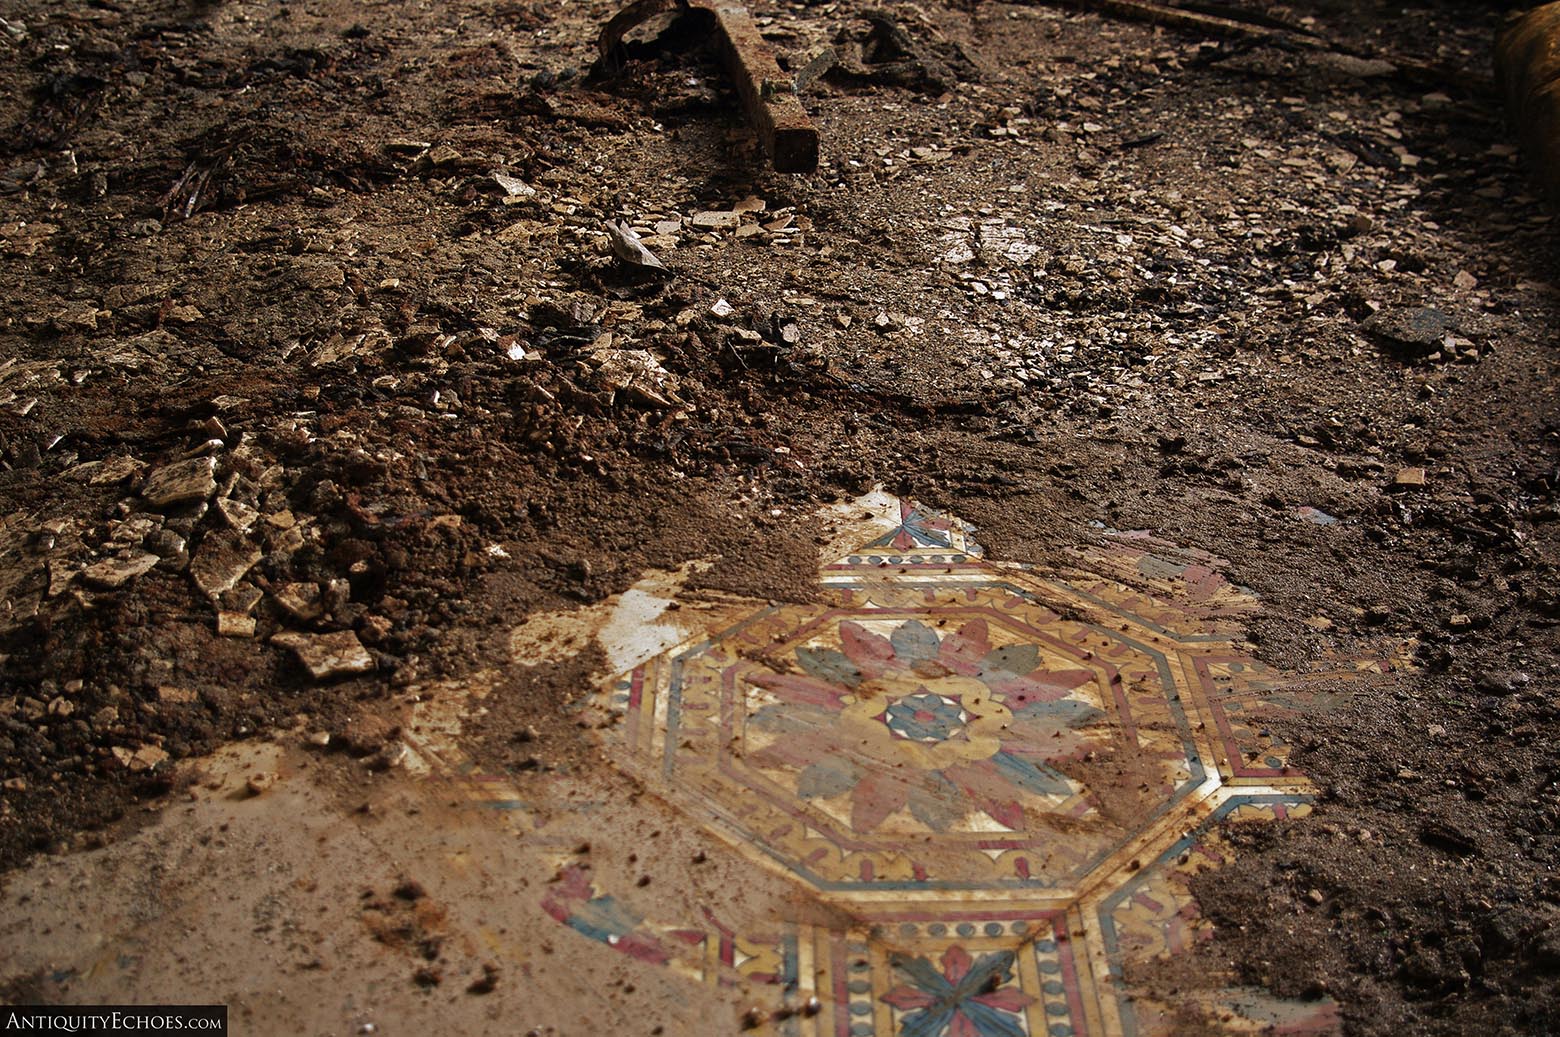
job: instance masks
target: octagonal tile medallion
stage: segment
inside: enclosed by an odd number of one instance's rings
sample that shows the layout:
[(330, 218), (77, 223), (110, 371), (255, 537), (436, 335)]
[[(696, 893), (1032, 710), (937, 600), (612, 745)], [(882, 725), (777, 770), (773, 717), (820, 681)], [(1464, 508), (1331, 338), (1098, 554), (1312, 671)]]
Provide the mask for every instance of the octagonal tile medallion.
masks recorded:
[[(543, 908), (578, 933), (708, 982), (774, 982), (799, 1009), (772, 1022), (778, 1032), (836, 1037), (1022, 1037), (1170, 1033), (1190, 1004), (1136, 992), (1128, 974), (1136, 967), (1187, 952), (1208, 934), (1189, 890), (1192, 876), (1231, 859), (1220, 825), (1307, 813), (1309, 787), (1263, 724), (1274, 711), (1327, 708), (1357, 677), (1391, 670), (1389, 659), (1321, 662), (1307, 674), (1276, 674), (1241, 653), (1241, 625), (1257, 602), (1221, 577), (1216, 559), (1140, 535), (1105, 531), (1062, 572), (988, 561), (962, 521), (877, 493), (829, 515), (854, 542), (823, 567), (814, 604), (725, 603), (672, 647), (664, 614), (634, 602), (647, 634), (627, 670), (585, 699), (582, 722), (595, 725), (611, 760), (685, 817), (828, 908), (832, 923), (778, 923), (771, 932), (735, 932), (715, 918), (660, 920), (637, 908), (634, 889), (607, 889), (565, 856)], [(1190, 998), (1225, 1033), (1333, 1033), (1338, 1023), (1331, 1002), (1286, 1002), (1214, 981)], [(467, 775), (483, 800), (504, 806), (502, 777)]]

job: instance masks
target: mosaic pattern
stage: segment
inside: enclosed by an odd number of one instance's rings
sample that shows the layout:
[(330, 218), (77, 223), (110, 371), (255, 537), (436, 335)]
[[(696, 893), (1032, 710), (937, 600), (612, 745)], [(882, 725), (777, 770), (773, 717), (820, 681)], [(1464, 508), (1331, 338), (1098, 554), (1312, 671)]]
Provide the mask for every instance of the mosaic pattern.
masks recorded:
[(715, 810), (733, 833), (820, 889), (973, 890), (995, 888), (1071, 888), (1169, 807), (1207, 781), (1210, 771), (1160, 647), (1091, 624), (1063, 619), (1017, 583), (979, 580), (948, 594), (913, 582), (830, 586), (830, 607), (772, 609), (711, 641), (640, 667), (621, 683), (613, 705), (622, 711), (628, 766), (660, 777), (668, 794)]
[(772, 982), (810, 1005), (773, 1022), (777, 1032), (835, 1037), (1022, 1037), (1168, 1033), (1201, 1012), (1214, 1032), (1333, 1033), (1338, 1021), (1330, 1002), (1295, 1004), (1217, 984), (1168, 1004), (1134, 989), (1134, 969), (1190, 950), (1209, 934), (1189, 890), (1193, 876), (1230, 858), (1221, 823), (1271, 821), (1308, 812), (1308, 786), (1266, 724), (1278, 712), (1329, 707), (1359, 675), (1389, 671), (1386, 660), (1345, 661), (1301, 675), (1276, 674), (1240, 653), (1240, 625), (1257, 603), (1222, 577), (1212, 556), (1179, 550), (1144, 535), (1107, 532), (1064, 574), (987, 561), (963, 522), (880, 495), (860, 547), (822, 568), (823, 593), (815, 605), (755, 605), (749, 615), (644, 660), (586, 701), (584, 722), (596, 724), (615, 764), (757, 866), (795, 883), (846, 923), (784, 925), (771, 934), (735, 934), (710, 915), (684, 925), (657, 923), (634, 907), (635, 890), (603, 890), (565, 862), (542, 906), (573, 931), (706, 982)]

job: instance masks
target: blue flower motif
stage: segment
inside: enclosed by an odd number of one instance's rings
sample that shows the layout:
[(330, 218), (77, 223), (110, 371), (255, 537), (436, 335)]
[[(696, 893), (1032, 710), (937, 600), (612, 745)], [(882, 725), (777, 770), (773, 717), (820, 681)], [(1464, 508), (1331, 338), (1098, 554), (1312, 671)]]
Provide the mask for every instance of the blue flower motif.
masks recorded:
[(944, 741), (953, 737), (961, 731), (968, 719), (959, 702), (944, 696), (928, 693), (922, 693), (899, 699), (888, 707), (883, 715), (884, 724), (897, 736), (907, 740), (931, 743)]

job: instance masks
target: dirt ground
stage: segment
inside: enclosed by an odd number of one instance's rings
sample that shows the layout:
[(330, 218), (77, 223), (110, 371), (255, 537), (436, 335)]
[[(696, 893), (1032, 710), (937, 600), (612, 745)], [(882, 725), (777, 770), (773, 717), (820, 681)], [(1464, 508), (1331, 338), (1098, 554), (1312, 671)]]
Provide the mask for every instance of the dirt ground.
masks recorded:
[[(378, 716), (404, 687), (509, 665), (505, 632), (529, 614), (598, 602), (652, 569), (719, 557), (697, 584), (752, 597), (807, 601), (817, 576), (808, 513), (879, 483), (972, 520), (992, 557), (1047, 564), (1101, 523), (1216, 553), (1265, 606), (1249, 632), (1260, 659), (1283, 668), (1390, 638), (1415, 644), (1415, 673), (1280, 731), (1323, 792), (1310, 819), (1234, 832), (1242, 856), (1198, 880), (1215, 956), (1255, 987), (1337, 999), (1350, 1034), (1560, 1033), (1560, 499), (1554, 229), (1498, 111), (1488, 64), (1501, 6), (1451, 2), (1242, 4), (1339, 42), (1335, 49), (1227, 40), (1046, 6), (926, 1), (882, 6), (914, 48), (895, 53), (863, 1), (752, 3), (761, 26), (793, 70), (829, 44), (843, 60), (802, 94), (824, 140), (816, 176), (769, 174), (717, 64), (691, 40), (645, 43), (622, 70), (591, 71), (606, 2), (0, 4), (0, 286), (0, 769), (0, 884), (30, 883), (28, 862), (124, 840), (178, 795), (176, 762), (279, 729), (328, 732), (350, 752), (314, 757), (349, 783), (387, 744)], [(562, 705), (579, 673), (547, 667), (513, 673), (491, 744), (533, 727), (544, 766), (576, 773), (601, 764)], [(605, 226), (632, 225), (670, 272), (645, 271), (614, 258)], [(315, 634), (355, 634), (324, 680), (299, 665)], [(14, 965), (0, 971), (12, 999), (42, 989)]]

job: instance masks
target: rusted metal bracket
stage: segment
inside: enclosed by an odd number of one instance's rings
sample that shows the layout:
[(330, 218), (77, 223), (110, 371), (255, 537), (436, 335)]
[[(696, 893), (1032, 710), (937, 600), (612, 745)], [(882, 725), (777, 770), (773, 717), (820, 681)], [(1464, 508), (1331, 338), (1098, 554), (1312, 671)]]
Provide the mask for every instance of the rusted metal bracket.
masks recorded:
[(602, 59), (609, 59), (629, 29), (658, 14), (675, 10), (708, 12), (713, 18), (721, 57), (743, 103), (749, 119), (777, 171), (789, 173), (813, 173), (817, 168), (819, 157), (819, 136), (795, 92), (794, 82), (780, 68), (772, 47), (764, 40), (744, 4), (731, 0), (636, 0), (607, 23), (598, 41)]

